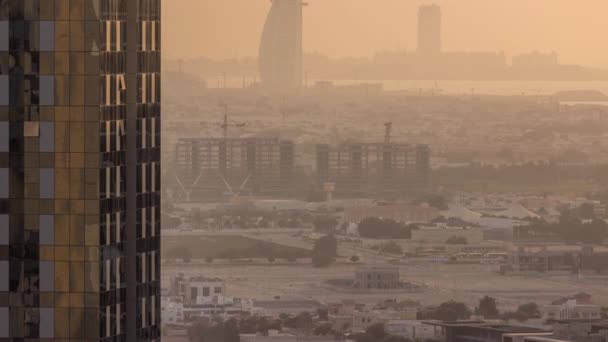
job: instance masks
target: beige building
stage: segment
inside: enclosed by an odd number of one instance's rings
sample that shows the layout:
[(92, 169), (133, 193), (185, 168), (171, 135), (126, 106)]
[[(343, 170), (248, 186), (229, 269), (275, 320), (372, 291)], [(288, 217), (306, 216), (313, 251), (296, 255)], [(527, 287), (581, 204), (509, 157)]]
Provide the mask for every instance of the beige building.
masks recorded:
[(357, 270), (356, 269), (354, 287), (360, 289), (397, 289), (402, 287), (402, 284), (400, 280), (399, 269), (396, 267), (364, 267)]

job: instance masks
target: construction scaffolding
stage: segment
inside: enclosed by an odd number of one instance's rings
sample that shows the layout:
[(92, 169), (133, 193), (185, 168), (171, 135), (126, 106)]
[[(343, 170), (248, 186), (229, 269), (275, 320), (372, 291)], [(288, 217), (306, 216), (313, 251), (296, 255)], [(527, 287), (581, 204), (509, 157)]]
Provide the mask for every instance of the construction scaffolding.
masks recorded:
[(195, 138), (179, 139), (175, 148), (175, 165), (177, 169), (177, 180), (186, 195), (186, 200), (193, 200), (220, 196), (259, 195), (279, 195), (287, 193), (291, 184), (294, 171), (294, 146), (293, 142), (276, 138)]
[(388, 138), (384, 143), (347, 143), (336, 146), (325, 145), (317, 145), (316, 154), (316, 165), (318, 186), (322, 187), (326, 184), (333, 184), (333, 190), (335, 194), (344, 196), (391, 195), (400, 196), (412, 191), (418, 191), (427, 188), (430, 184), (430, 148), (426, 145), (413, 145), (397, 143), (391, 143)]

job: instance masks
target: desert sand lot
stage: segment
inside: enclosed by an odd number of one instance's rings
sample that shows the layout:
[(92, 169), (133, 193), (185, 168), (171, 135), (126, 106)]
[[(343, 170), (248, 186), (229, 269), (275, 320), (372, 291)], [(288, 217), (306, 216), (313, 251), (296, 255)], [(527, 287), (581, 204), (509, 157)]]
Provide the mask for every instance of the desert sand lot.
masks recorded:
[(501, 309), (511, 309), (520, 304), (533, 301), (541, 305), (561, 297), (581, 292), (592, 294), (595, 304), (608, 306), (608, 278), (580, 278), (576, 276), (503, 276), (497, 273), (498, 265), (451, 265), (424, 260), (414, 260), (399, 265), (402, 280), (425, 285), (425, 291), (417, 293), (397, 292), (359, 292), (332, 287), (325, 282), (331, 279), (351, 279), (358, 265), (340, 264), (322, 269), (314, 268), (309, 265), (241, 265), (217, 264), (164, 266), (163, 271), (164, 286), (171, 276), (181, 272), (187, 275), (202, 275), (210, 277), (219, 277), (226, 280), (228, 295), (256, 299), (270, 299), (278, 295), (283, 299), (310, 299), (325, 302), (333, 302), (345, 299), (355, 299), (360, 302), (370, 304), (389, 298), (417, 300), (424, 305), (438, 304), (444, 301), (451, 300), (463, 301), (472, 306), (483, 296), (488, 295), (497, 298)]

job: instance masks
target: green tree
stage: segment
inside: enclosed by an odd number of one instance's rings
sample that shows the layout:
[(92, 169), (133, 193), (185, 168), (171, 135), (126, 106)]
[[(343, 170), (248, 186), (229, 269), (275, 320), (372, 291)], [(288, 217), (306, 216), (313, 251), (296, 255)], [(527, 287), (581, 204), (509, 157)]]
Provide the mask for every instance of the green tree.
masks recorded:
[(356, 342), (376, 342), (372, 336), (370, 334), (366, 333), (358, 333), (353, 336), (350, 338)]
[(240, 340), (238, 323), (233, 318), (225, 322), (218, 322), (213, 324), (203, 323), (192, 326), (188, 331), (188, 334), (191, 342), (239, 342)]
[(322, 321), (326, 321), (329, 320), (329, 313), (327, 308), (320, 308), (318, 309), (317, 310), (317, 315), (318, 319)]
[(594, 219), (596, 218), (594, 205), (591, 203), (582, 203), (578, 209), (578, 216), (582, 219)]
[(366, 333), (371, 336), (374, 340), (375, 341), (380, 341), (385, 338), (388, 334), (385, 332), (385, 328), (383, 323), (377, 323), (370, 326), (366, 329)]
[(472, 313), (466, 304), (460, 302), (452, 301), (442, 303), (442, 304), (437, 307), (432, 309), (425, 312), (420, 312), (418, 316), (422, 320), (428, 319), (444, 321), (448, 321), (465, 320), (470, 318)]
[(271, 322), (269, 322), (269, 327), (268, 325), (269, 330), (273, 330), (280, 331), (282, 330), (282, 322), (280, 319), (276, 319)]
[(533, 302), (529, 303), (523, 304), (518, 307), (517, 312), (518, 313), (523, 317), (527, 318), (528, 319), (533, 318), (537, 318), (541, 316), (541, 313), (539, 307), (536, 303)]
[(326, 336), (332, 333), (333, 333), (332, 325), (329, 323), (325, 323), (318, 326), (314, 329), (314, 334), (317, 336)]
[(359, 235), (366, 238), (385, 239), (411, 239), (411, 227), (402, 224), (390, 219), (382, 219), (374, 217), (370, 217), (362, 220), (358, 226)]
[(317, 240), (315, 243), (312, 254), (312, 262), (315, 267), (327, 267), (333, 263), (334, 259), (337, 255), (337, 239), (332, 235), (327, 235)]
[(443, 196), (436, 194), (432, 194), (421, 197), (414, 202), (418, 204), (426, 203), (430, 206), (435, 208), (439, 210), (447, 210), (448, 208), (447, 202), (445, 198)]
[(352, 255), (354, 256), (351, 256), (350, 261), (354, 263), (358, 262), (359, 260), (360, 262), (360, 258), (356, 255)]
[(303, 312), (295, 316), (288, 316), (284, 319), (283, 324), (285, 327), (293, 329), (311, 329), (313, 324), (312, 315), (307, 312)]
[(476, 314), (490, 319), (499, 317), (499, 313), (496, 300), (493, 298), (488, 296), (484, 296), (484, 297), (480, 299), (479, 304), (476, 310)]
[(514, 311), (508, 311), (501, 314), (500, 317), (503, 320), (509, 321), (510, 320), (516, 320), (520, 322), (524, 322), (530, 318), (527, 317), (523, 314), (517, 311), (513, 312)]

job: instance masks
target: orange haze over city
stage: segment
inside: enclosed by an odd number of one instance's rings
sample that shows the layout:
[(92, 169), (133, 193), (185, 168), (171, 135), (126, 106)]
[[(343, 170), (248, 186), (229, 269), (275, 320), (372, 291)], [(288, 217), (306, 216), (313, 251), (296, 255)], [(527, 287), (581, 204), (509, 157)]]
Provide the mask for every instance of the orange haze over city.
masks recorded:
[[(608, 32), (608, 0), (435, 0), (308, 0), (309, 5), (304, 12), (304, 51), (316, 52), (333, 57), (357, 56), (370, 56), (379, 51), (412, 51), (416, 48), (417, 10), (420, 5), (435, 3), (441, 6), (443, 23), (443, 50), (448, 51), (504, 51), (508, 56), (537, 50), (541, 52), (557, 51), (563, 64), (581, 64), (608, 68), (608, 46), (602, 37)], [(202, 56), (219, 59), (249, 57), (256, 57), (261, 31), (271, 1), (265, 0), (174, 0), (163, 2), (163, 40), (165, 56), (169, 58), (192, 58)]]

